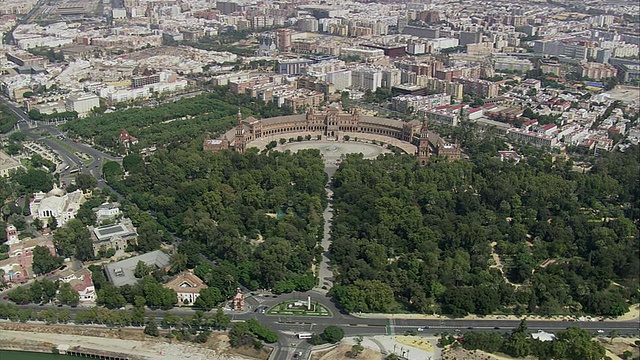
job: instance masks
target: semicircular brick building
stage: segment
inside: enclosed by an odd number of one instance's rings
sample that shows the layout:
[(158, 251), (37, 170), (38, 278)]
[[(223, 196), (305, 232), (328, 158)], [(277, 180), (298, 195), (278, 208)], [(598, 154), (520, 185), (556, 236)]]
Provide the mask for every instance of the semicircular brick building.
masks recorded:
[(422, 122), (415, 120), (408, 122), (386, 118), (362, 115), (358, 110), (344, 111), (339, 103), (334, 103), (321, 110), (309, 109), (306, 113), (286, 116), (261, 119), (250, 117), (243, 120), (239, 110), (237, 126), (216, 139), (206, 138), (202, 147), (206, 151), (217, 151), (229, 148), (233, 149), (237, 152), (244, 153), (248, 144), (255, 140), (264, 138), (277, 139), (286, 134), (308, 134), (314, 136), (320, 135), (332, 139), (339, 139), (347, 135), (351, 137), (357, 137), (361, 134), (369, 134), (398, 140), (414, 146), (401, 148), (407, 152), (417, 154), (421, 165), (426, 165), (428, 159), (432, 153), (446, 157), (451, 161), (460, 159), (460, 147), (458, 143), (447, 143), (435, 133), (428, 130), (426, 119)]

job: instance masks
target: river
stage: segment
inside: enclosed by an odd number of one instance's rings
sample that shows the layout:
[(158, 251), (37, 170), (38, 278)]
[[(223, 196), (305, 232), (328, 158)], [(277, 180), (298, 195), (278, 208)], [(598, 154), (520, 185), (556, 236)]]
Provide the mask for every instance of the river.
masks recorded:
[(28, 352), (14, 351), (0, 350), (0, 359), (3, 360), (65, 360), (78, 359), (78, 357), (63, 355), (43, 353)]

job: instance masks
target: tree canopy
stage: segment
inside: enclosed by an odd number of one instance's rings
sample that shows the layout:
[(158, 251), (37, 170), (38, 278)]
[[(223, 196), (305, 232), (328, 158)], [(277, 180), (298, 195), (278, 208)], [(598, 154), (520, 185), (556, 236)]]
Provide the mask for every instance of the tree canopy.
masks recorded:
[[(375, 160), (366, 160), (357, 155), (347, 155), (333, 179), (335, 214), (332, 225), (332, 258), (338, 269), (333, 295), (346, 311), (373, 312), (401, 309), (425, 313), (440, 312), (461, 316), (468, 313), (489, 314), (497, 310), (519, 313), (555, 314), (569, 311), (606, 315), (619, 315), (627, 311), (629, 302), (638, 300), (639, 245), (637, 225), (631, 220), (638, 218), (639, 201), (638, 178), (640, 156), (637, 146), (624, 153), (612, 153), (600, 158), (590, 172), (585, 174), (573, 171), (570, 163), (547, 155), (531, 155), (526, 161), (516, 164), (479, 154), (470, 161), (446, 162), (435, 160), (422, 169), (412, 156), (382, 156)], [(495, 256), (502, 261), (502, 271), (494, 262)]]
[(48, 273), (61, 266), (62, 262), (62, 258), (52, 255), (49, 248), (45, 246), (36, 246), (33, 250), (33, 257), (32, 268), (34, 273), (39, 275)]
[(57, 230), (54, 235), (54, 241), (59, 254), (65, 257), (73, 256), (79, 260), (84, 261), (94, 258), (93, 245), (88, 230), (80, 219), (71, 219), (66, 225), (66, 226)]
[[(92, 116), (86, 118), (68, 121), (63, 127), (70, 135), (93, 141), (97, 146), (111, 149), (120, 153), (125, 153), (125, 147), (118, 141), (118, 137), (122, 130), (126, 129), (130, 134), (138, 138), (140, 142), (138, 146), (142, 147), (152, 144), (188, 143), (197, 138), (203, 139), (205, 133), (220, 133), (229, 129), (236, 123), (235, 116), (240, 106), (244, 116), (269, 117), (290, 114), (290, 110), (283, 108), (279, 108), (275, 103), (252, 99), (247, 95), (237, 95), (229, 92), (227, 87), (217, 87), (206, 93), (197, 96), (163, 104), (156, 107), (135, 107), (122, 111)], [(126, 168), (136, 165), (139, 160), (134, 160), (135, 156), (122, 161)]]
[[(133, 203), (124, 210), (138, 228), (138, 248), (142, 251), (157, 249), (162, 241), (171, 241), (169, 233), (178, 235), (182, 241), (178, 244), (177, 269), (196, 268), (196, 274), (204, 279), (209, 287), (216, 287), (223, 296), (232, 295), (239, 282), (251, 289), (268, 288), (292, 291), (296, 289), (308, 290), (315, 285), (315, 280), (309, 276), (312, 260), (318, 255), (316, 245), (322, 230), (322, 211), (327, 202), (324, 188), (327, 178), (318, 150), (305, 150), (296, 152), (260, 154), (253, 148), (243, 155), (228, 151), (211, 153), (192, 148), (181, 147), (170, 149), (160, 149), (145, 162), (130, 166), (129, 176), (110, 183)], [(216, 262), (215, 266), (204, 263), (198, 268), (205, 258)], [(209, 307), (214, 305), (206, 297), (201, 300)]]

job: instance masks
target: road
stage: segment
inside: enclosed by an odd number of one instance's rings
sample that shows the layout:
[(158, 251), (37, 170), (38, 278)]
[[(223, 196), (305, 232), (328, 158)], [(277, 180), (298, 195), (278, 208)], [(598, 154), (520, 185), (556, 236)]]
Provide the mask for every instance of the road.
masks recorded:
[[(437, 333), (461, 334), (469, 331), (509, 333), (520, 324), (520, 320), (494, 319), (481, 320), (469, 319), (407, 319), (398, 314), (395, 319), (360, 317), (341, 313), (326, 295), (315, 292), (285, 294), (277, 296), (249, 296), (246, 300), (249, 309), (241, 313), (226, 311), (231, 317), (233, 323), (254, 318), (279, 334), (279, 340), (270, 359), (294, 359), (297, 352), (302, 354), (299, 358), (305, 358), (311, 347), (306, 341), (297, 338), (297, 333), (321, 333), (328, 325), (336, 325), (343, 328), (347, 337), (383, 335), (401, 335), (407, 332), (416, 332), (420, 327), (424, 330), (417, 332), (418, 336), (433, 336)], [(543, 330), (552, 334), (571, 326), (577, 326), (590, 332), (595, 336), (607, 336), (613, 329), (620, 335), (630, 335), (639, 336), (638, 319), (627, 321), (603, 321), (583, 322), (527, 320), (528, 332), (533, 333)], [(313, 301), (318, 301), (333, 312), (333, 317), (296, 317), (262, 314), (253, 311), (259, 306), (273, 306), (285, 300), (298, 299), (306, 299), (310, 293)], [(175, 308), (168, 311), (179, 316), (191, 316), (195, 311), (189, 308)], [(146, 316), (154, 315), (159, 322), (164, 317), (165, 311), (147, 309)], [(19, 306), (24, 309), (29, 308), (36, 311), (55, 307), (51, 305), (31, 305)], [(76, 312), (82, 308), (69, 308), (74, 318)]]
[[(101, 189), (107, 185), (102, 181), (101, 169), (105, 159), (122, 163), (122, 159), (109, 155), (84, 144), (74, 142), (70, 140), (53, 125), (37, 123), (37, 127), (32, 128), (28, 125), (33, 122), (23, 110), (0, 95), (0, 102), (8, 107), (19, 118), (18, 126), (23, 133), (30, 139), (40, 141), (45, 144), (58, 154), (67, 165), (80, 167), (82, 173), (91, 175), (98, 179), (98, 183), (97, 187)], [(74, 152), (84, 153), (93, 159), (86, 167), (82, 160)], [(49, 133), (53, 137), (42, 136), (43, 133)], [(57, 142), (52, 139), (57, 137)], [(69, 149), (75, 150), (72, 153)]]
[(328, 202), (327, 206), (323, 212), (324, 225), (323, 232), (323, 237), (321, 241), (322, 253), (321, 261), (318, 265), (318, 275), (319, 281), (316, 290), (325, 293), (333, 287), (333, 273), (330, 262), (330, 253), (329, 249), (331, 241), (331, 224), (333, 216), (333, 193), (331, 185), (331, 179), (337, 168), (334, 164), (329, 164), (325, 163), (325, 171), (328, 175), (329, 179), (329, 183), (326, 187), (326, 191)]

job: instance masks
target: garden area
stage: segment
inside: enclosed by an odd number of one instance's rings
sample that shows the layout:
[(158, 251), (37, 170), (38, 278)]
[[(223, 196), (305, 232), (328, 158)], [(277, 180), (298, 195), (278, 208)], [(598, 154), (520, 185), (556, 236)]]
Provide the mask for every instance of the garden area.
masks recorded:
[(278, 304), (272, 307), (267, 313), (269, 315), (278, 315), (301, 316), (316, 316), (331, 317), (332, 315), (331, 311), (321, 304), (317, 302), (311, 301), (311, 304), (303, 300), (290, 300)]

